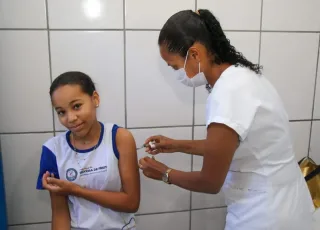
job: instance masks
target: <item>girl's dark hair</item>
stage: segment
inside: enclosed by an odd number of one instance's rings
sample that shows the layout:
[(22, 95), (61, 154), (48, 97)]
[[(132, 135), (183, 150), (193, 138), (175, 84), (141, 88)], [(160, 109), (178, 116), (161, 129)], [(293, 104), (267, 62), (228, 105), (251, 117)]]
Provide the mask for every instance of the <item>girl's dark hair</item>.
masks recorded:
[(254, 64), (249, 61), (230, 44), (230, 40), (226, 37), (221, 27), (219, 22), (209, 10), (198, 10), (199, 14), (190, 10), (180, 11), (169, 18), (161, 30), (158, 40), (158, 45), (165, 45), (170, 53), (179, 53), (183, 57), (185, 57), (190, 47), (196, 42), (202, 43), (214, 58), (214, 62), (217, 64), (225, 63), (229, 63), (233, 65), (240, 65), (248, 68), (258, 74), (260, 74), (262, 68), (259, 64)]
[(71, 71), (60, 74), (54, 81), (53, 81), (50, 87), (50, 96), (52, 96), (53, 92), (58, 88), (61, 86), (68, 85), (79, 85), (84, 93), (88, 94), (88, 95), (92, 96), (95, 90), (95, 86), (92, 80), (89, 76), (84, 73), (76, 71)]

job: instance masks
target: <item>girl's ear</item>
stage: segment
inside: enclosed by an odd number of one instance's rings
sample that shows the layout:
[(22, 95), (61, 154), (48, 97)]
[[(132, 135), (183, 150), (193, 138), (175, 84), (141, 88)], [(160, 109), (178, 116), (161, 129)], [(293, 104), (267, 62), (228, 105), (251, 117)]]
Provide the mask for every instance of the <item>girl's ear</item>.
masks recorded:
[(98, 107), (99, 107), (100, 101), (100, 97), (97, 91), (94, 91), (93, 96), (92, 94), (92, 99), (95, 106)]

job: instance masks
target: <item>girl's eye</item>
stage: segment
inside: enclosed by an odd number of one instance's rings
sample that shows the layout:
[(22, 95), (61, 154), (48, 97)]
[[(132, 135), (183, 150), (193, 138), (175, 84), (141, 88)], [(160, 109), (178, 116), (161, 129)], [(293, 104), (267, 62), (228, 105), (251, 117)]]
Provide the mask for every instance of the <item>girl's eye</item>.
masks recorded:
[(76, 110), (80, 109), (81, 105), (82, 104), (77, 104), (75, 105), (74, 106), (75, 111)]
[(66, 113), (64, 111), (57, 111), (58, 116), (62, 116)]

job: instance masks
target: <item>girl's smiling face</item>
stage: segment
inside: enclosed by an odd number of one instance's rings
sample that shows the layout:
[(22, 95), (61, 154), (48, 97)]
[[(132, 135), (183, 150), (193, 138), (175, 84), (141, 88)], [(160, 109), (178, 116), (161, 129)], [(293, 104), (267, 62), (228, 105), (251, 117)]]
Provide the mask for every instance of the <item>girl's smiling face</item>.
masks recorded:
[(99, 96), (95, 90), (91, 96), (87, 93), (83, 92), (82, 87), (76, 84), (68, 84), (60, 86), (54, 90), (51, 97), (52, 103), (58, 115), (61, 124), (71, 131), (75, 136), (82, 137), (86, 136), (90, 130), (93, 124), (97, 121), (96, 110), (99, 104)]

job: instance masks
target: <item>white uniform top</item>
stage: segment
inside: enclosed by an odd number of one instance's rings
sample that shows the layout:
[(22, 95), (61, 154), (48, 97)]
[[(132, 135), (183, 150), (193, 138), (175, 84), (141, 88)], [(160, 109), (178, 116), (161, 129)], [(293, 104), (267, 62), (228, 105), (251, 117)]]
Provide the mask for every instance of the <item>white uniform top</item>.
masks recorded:
[(227, 176), (222, 189), (226, 200), (227, 209), (226, 230), (294, 230), (311, 229), (312, 215), (314, 208), (308, 188), (295, 158), (290, 132), (288, 117), (280, 98), (275, 89), (263, 75), (258, 75), (246, 68), (238, 66), (229, 66), (222, 74), (214, 86), (207, 99), (206, 112), (206, 125), (215, 122), (224, 124), (236, 131), (239, 136), (240, 144), (235, 153)]
[[(118, 152), (115, 139), (118, 126), (113, 124), (101, 124), (101, 135), (97, 147), (85, 150), (77, 150), (78, 157), (70, 141), (70, 130), (64, 133), (50, 139), (43, 145), (37, 189), (43, 189), (41, 179), (43, 174), (47, 171), (54, 173), (56, 178), (69, 181), (91, 189), (120, 192), (122, 187), (118, 164), (119, 152)], [(71, 219), (71, 229), (110, 230), (135, 229), (135, 223), (134, 214), (117, 212), (81, 198), (73, 196), (69, 196), (68, 201)]]

